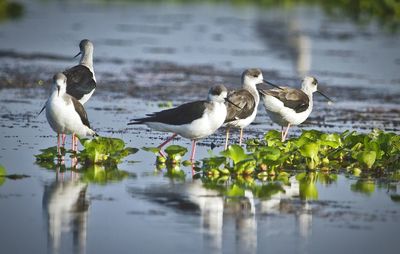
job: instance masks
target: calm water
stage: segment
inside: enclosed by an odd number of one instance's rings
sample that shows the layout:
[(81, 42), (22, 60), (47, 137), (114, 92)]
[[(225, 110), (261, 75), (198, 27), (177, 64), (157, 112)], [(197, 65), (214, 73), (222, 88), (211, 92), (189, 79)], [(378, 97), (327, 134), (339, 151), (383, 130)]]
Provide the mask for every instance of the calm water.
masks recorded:
[[(333, 21), (315, 8), (297, 8), (291, 11), (258, 9), (250, 7), (237, 8), (224, 5), (174, 5), (92, 4), (88, 2), (26, 1), (26, 14), (21, 20), (0, 23), (1, 76), (8, 77), (10, 70), (47, 80), (51, 72), (71, 66), (80, 39), (89, 38), (95, 42), (96, 69), (100, 86), (87, 106), (90, 122), (101, 135), (122, 138), (129, 147), (155, 146), (168, 135), (150, 132), (143, 125), (127, 130), (126, 122), (133, 117), (159, 109), (156, 103), (164, 99), (181, 101), (205, 96), (198, 95), (178, 97), (179, 93), (166, 95), (152, 103), (140, 96), (126, 96), (125, 91), (133, 83), (142, 89), (153, 85), (185, 87), (192, 81), (230, 81), (238, 85), (238, 77), (243, 68), (258, 66), (279, 81), (293, 84), (305, 73), (315, 74), (337, 101), (332, 107), (319, 102), (306, 128), (319, 128), (328, 131), (352, 128), (367, 131), (373, 127), (399, 132), (400, 115), (398, 109), (400, 89), (398, 35), (385, 34), (374, 24), (362, 28), (345, 21)], [(128, 252), (145, 253), (347, 253), (396, 253), (400, 228), (400, 204), (392, 200), (393, 195), (399, 195), (400, 184), (377, 181), (365, 186), (359, 179), (341, 174), (329, 184), (321, 180), (314, 182), (317, 193), (313, 200), (303, 200), (299, 182), (293, 176), (289, 185), (282, 186), (282, 191), (264, 199), (257, 199), (249, 189), (242, 198), (227, 197), (215, 190), (205, 188), (200, 180), (191, 180), (189, 167), (183, 169), (189, 176), (184, 180), (171, 179), (155, 170), (153, 154), (140, 150), (117, 167), (128, 176), (121, 180), (98, 183), (88, 180), (88, 172), (102, 172), (103, 168), (84, 169), (78, 166), (78, 172), (64, 171), (71, 163), (49, 170), (36, 164), (34, 156), (41, 149), (55, 145), (56, 139), (43, 115), (36, 116), (48, 93), (42, 88), (21, 89), (0, 89), (0, 164), (6, 168), (8, 174), (27, 174), (29, 178), (0, 181), (0, 244), (4, 253), (124, 253)], [(196, 158), (207, 157), (211, 141), (217, 145), (213, 153), (221, 151), (223, 132), (219, 132), (202, 142)], [(260, 137), (265, 130), (274, 128), (260, 108), (260, 115), (249, 133)], [(124, 85), (109, 92), (114, 80), (125, 81)], [(189, 141), (180, 139), (173, 143), (190, 147)], [(179, 70), (172, 73), (165, 70), (172, 67), (167, 62), (175, 64)], [(214, 73), (205, 75), (191, 75), (206, 69)], [(159, 63), (147, 70), (146, 61)], [(18, 53), (12, 57), (2, 54), (11, 51)], [(38, 54), (42, 55), (29, 59), (28, 54)], [(257, 182), (256, 185), (267, 185), (271, 182)], [(191, 73), (187, 81), (185, 72)], [(193, 69), (179, 69), (189, 66)]]

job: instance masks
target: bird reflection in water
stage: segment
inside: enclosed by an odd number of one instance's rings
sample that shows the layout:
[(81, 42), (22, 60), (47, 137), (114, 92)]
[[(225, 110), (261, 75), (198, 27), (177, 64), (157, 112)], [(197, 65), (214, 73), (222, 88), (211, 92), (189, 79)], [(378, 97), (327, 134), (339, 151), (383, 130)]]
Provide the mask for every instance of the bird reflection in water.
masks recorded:
[[(89, 203), (86, 197), (87, 184), (80, 181), (80, 177), (76, 170), (77, 161), (72, 158), (69, 173), (66, 169), (64, 160), (60, 161), (56, 167), (56, 177), (53, 183), (45, 185), (43, 197), (43, 209), (44, 213), (47, 218), (48, 243), (49, 253), (59, 253), (62, 244), (68, 241), (72, 241), (72, 246), (71, 253), (85, 253), (86, 249), (88, 210)], [(69, 250), (69, 246), (66, 245), (61, 248)]]
[(310, 235), (312, 226), (312, 215), (311, 206), (307, 200), (303, 200), (299, 203), (294, 201), (299, 199), (300, 195), (300, 186), (298, 182), (295, 177), (290, 177), (290, 185), (286, 185), (282, 186), (285, 192), (279, 192), (271, 196), (271, 198), (267, 200), (260, 200), (260, 206), (259, 213), (268, 215), (269, 214), (294, 214), (297, 225), (295, 225), (296, 231), (298, 232), (299, 236), (305, 239)]

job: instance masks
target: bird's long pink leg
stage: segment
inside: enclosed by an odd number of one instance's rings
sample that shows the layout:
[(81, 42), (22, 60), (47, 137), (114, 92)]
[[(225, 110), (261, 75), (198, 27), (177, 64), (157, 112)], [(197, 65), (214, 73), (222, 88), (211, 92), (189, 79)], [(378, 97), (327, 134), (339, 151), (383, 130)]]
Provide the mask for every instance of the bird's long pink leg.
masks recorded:
[(282, 138), (282, 142), (284, 142), (285, 141), (288, 134), (288, 133), (290, 126), (290, 122), (287, 127), (283, 137)]
[(61, 134), (57, 133), (57, 151), (58, 155), (61, 155), (60, 146), (60, 135)]
[(164, 146), (176, 137), (178, 134), (174, 133), (174, 134), (161, 144), (157, 147), (160, 148), (160, 152), (159, 152), (161, 156), (165, 158), (166, 157), (165, 153), (161, 151), (161, 148)]
[(243, 128), (240, 128), (240, 132), (239, 143), (240, 147), (242, 144), (243, 132)]
[(193, 140), (192, 143), (192, 153), (190, 159), (192, 166), (192, 177), (193, 177), (195, 173), (194, 166), (194, 160), (196, 149), (196, 145), (197, 141), (195, 140)]
[(190, 159), (190, 160), (193, 164), (196, 149), (196, 145), (197, 141), (195, 140), (193, 140), (192, 143), (192, 151)]
[(229, 141), (229, 133), (230, 129), (228, 126), (226, 129), (226, 138), (224, 150), (227, 150), (228, 145)]

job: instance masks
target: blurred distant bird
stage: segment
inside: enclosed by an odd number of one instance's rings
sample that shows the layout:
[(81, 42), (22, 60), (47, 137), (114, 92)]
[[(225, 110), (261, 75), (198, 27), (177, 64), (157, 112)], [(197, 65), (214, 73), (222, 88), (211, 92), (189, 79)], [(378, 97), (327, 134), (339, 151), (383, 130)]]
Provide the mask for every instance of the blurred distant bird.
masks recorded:
[(63, 73), (57, 73), (53, 78), (52, 92), (46, 104), (46, 117), (51, 127), (57, 134), (58, 142), (57, 147), (60, 148), (60, 134), (72, 134), (72, 150), (76, 150), (77, 146), (77, 141), (75, 134), (82, 136), (86, 136), (90, 135), (93, 136), (97, 135), (96, 132), (91, 129), (85, 109), (79, 101), (70, 95), (66, 93), (67, 79)]
[(208, 136), (214, 133), (224, 122), (227, 113), (227, 109), (225, 105), (225, 101), (229, 101), (227, 98), (227, 89), (222, 85), (217, 85), (209, 90), (208, 99), (204, 101), (196, 101), (183, 104), (175, 108), (165, 110), (149, 114), (148, 117), (133, 119), (134, 122), (127, 123), (128, 125), (137, 124), (144, 124), (156, 130), (164, 132), (170, 132), (174, 133), (173, 135), (160, 145), (157, 148), (161, 148), (178, 135), (193, 141), (192, 146), (192, 152), (190, 160), (194, 160), (196, 145), (197, 140)]
[(307, 75), (302, 82), (301, 90), (287, 87), (283, 87), (266, 90), (261, 88), (261, 84), (257, 88), (263, 100), (265, 109), (272, 121), (278, 124), (282, 127), (281, 133), (282, 143), (286, 138), (291, 125), (297, 125), (303, 123), (309, 116), (313, 108), (313, 93), (317, 92), (332, 102), (332, 100), (324, 94), (317, 90), (318, 82), (316, 78)]

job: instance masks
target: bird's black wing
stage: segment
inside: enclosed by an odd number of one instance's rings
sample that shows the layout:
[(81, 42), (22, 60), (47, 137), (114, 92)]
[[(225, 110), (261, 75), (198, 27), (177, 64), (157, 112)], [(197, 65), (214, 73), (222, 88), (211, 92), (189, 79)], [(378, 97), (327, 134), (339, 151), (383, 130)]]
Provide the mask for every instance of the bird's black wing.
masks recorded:
[(278, 99), (284, 103), (284, 106), (293, 109), (296, 113), (300, 113), (306, 110), (309, 106), (309, 97), (302, 91), (298, 89), (295, 89), (286, 87), (282, 87), (282, 89), (274, 89), (258, 91), (263, 94), (272, 96)]
[(90, 93), (94, 89), (96, 88), (96, 83), (94, 79), (93, 73), (91, 72), (89, 68), (83, 65), (77, 65), (63, 72), (63, 73), (67, 78), (67, 93), (79, 100), (86, 94)]
[(231, 92), (228, 96), (228, 99), (234, 103), (235, 105), (229, 104), (231, 103), (226, 103), (227, 109), (227, 116), (225, 122), (225, 123), (240, 119), (244, 119), (250, 116), (253, 112), (256, 104), (255, 100), (253, 96), (248, 90), (244, 89), (239, 90)]
[(149, 116), (144, 118), (132, 119), (136, 122), (127, 123), (130, 124), (139, 124), (149, 122), (156, 122), (173, 125), (181, 125), (190, 123), (195, 120), (201, 117), (206, 109), (207, 105), (207, 101), (194, 101), (196, 102), (191, 102), (183, 104), (175, 108), (173, 108), (153, 113), (147, 115)]
[(91, 128), (90, 125), (87, 115), (87, 114), (83, 106), (78, 100), (71, 96), (71, 99), (73, 103), (75, 110), (78, 114), (83, 124), (87, 126), (89, 128)]

